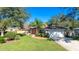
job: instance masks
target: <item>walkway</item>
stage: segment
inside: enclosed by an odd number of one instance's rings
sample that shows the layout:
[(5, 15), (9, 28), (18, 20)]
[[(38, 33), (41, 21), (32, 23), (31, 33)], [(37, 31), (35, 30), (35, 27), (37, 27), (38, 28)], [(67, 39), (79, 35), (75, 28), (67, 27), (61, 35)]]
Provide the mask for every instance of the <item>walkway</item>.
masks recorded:
[(55, 42), (57, 43), (69, 51), (79, 51), (79, 41), (75, 40), (70, 40), (72, 41), (67, 42), (63, 40), (60, 40)]

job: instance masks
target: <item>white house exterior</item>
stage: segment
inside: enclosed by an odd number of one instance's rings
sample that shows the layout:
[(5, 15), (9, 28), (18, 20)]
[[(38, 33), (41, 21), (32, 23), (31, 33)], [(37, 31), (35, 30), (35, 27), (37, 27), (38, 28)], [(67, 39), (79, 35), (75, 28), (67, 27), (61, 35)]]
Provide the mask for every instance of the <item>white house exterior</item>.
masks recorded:
[(75, 37), (77, 35), (79, 35), (79, 28), (74, 28), (74, 33)]
[(51, 29), (49, 32), (49, 38), (51, 38), (55, 40), (58, 40), (64, 38), (64, 33), (65, 29)]

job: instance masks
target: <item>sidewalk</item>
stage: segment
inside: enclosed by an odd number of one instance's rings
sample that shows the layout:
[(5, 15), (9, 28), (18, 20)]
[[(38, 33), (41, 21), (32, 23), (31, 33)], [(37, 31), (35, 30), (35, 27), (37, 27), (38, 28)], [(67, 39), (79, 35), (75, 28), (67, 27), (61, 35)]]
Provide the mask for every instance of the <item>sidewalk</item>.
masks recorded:
[(75, 40), (72, 40), (69, 42), (68, 43), (63, 40), (60, 40), (55, 42), (57, 43), (69, 51), (79, 51), (79, 41)]

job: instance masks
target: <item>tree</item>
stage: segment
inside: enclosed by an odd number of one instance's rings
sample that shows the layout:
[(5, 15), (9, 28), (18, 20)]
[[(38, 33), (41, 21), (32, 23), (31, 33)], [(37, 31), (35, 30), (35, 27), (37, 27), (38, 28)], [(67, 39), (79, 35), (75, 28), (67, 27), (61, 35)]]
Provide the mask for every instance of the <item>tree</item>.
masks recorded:
[[(75, 19), (75, 18), (79, 16), (79, 8), (77, 7), (73, 7), (71, 8), (66, 8), (64, 9), (69, 9), (70, 12), (66, 14), (66, 15), (61, 17), (61, 20), (67, 21), (68, 19), (70, 26), (69, 27), (75, 28), (76, 27), (76, 23), (75, 25), (76, 21), (79, 21)], [(79, 26), (78, 25), (78, 27), (79, 27)]]
[(58, 26), (69, 27), (76, 28), (74, 27), (79, 27), (78, 22), (79, 24), (79, 20), (76, 20), (76, 17), (79, 17), (79, 8), (77, 7), (72, 7), (68, 8), (60, 8), (65, 10), (66, 9), (70, 11), (66, 14), (62, 13), (61, 13), (57, 15), (52, 17), (48, 22), (49, 27), (51, 27), (53, 25)]
[[(0, 8), (0, 22), (1, 26), (0, 24), (1, 33), (3, 34), (3, 33), (8, 26), (13, 26), (15, 24), (16, 25), (17, 23), (19, 27), (20, 26), (22, 29), (23, 25), (23, 24), (26, 20), (26, 19), (30, 18), (29, 17), (28, 13), (25, 13), (24, 8), (16, 7), (4, 7)], [(3, 35), (2, 34), (2, 36), (3, 36)]]
[(48, 22), (48, 26), (51, 27), (53, 25), (58, 26), (59, 22), (59, 18), (56, 14), (56, 16), (53, 16)]
[(42, 28), (43, 27), (43, 23), (40, 19), (36, 18), (35, 17), (35, 21), (30, 23), (30, 26), (35, 27), (37, 27), (38, 32), (39, 34), (39, 32)]

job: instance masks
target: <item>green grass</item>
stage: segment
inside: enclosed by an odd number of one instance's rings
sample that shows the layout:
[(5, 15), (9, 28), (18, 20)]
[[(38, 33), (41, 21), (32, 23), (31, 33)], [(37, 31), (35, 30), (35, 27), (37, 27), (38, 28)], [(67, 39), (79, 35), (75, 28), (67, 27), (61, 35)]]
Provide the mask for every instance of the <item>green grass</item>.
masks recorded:
[(66, 51), (66, 49), (65, 49), (59, 45), (57, 44), (53, 41), (48, 41), (47, 39), (45, 40), (32, 38), (28, 36), (23, 36), (23, 38), (22, 36), (20, 40), (16, 40), (2, 44), (0, 44), (0, 51)]

